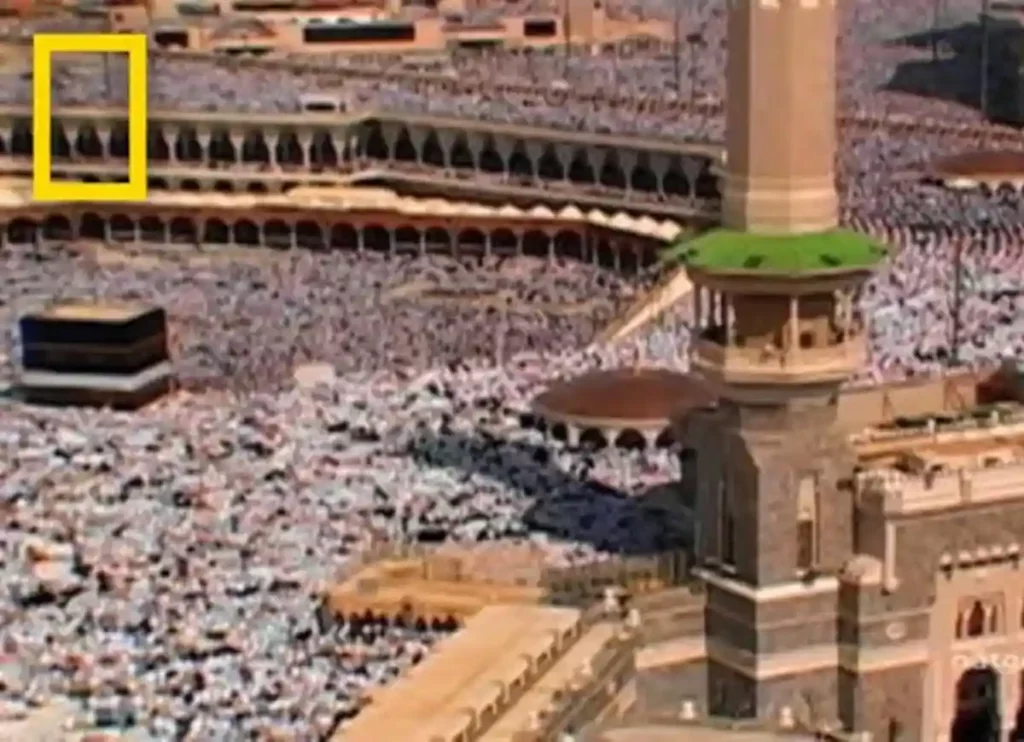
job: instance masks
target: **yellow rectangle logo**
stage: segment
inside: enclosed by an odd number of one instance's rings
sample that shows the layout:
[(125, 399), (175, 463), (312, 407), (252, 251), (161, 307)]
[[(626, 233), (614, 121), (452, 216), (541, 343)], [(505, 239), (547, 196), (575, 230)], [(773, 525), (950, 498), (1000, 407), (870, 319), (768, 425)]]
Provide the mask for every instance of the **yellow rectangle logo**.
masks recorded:
[[(142, 202), (147, 198), (147, 37), (143, 34), (102, 33), (98, 34), (52, 34), (38, 33), (33, 38), (33, 198), (40, 201)], [(128, 106), (129, 178), (127, 183), (77, 183), (52, 180), (52, 133), (51, 129), (52, 101), (51, 81), (52, 73), (52, 58), (55, 53), (120, 53), (128, 55)]]

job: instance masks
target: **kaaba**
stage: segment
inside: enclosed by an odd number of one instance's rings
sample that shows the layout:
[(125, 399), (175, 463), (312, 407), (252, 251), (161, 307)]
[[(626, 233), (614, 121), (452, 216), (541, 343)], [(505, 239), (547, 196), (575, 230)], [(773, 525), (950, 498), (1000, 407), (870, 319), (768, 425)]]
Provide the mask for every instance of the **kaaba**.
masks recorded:
[(166, 394), (172, 385), (173, 373), (169, 354), (166, 313), (162, 308), (132, 303), (85, 302), (74, 301), (53, 304), (40, 311), (23, 316), (19, 322), (21, 342), (21, 369), (18, 392), (25, 401), (47, 404), (105, 406), (120, 409), (136, 409)]

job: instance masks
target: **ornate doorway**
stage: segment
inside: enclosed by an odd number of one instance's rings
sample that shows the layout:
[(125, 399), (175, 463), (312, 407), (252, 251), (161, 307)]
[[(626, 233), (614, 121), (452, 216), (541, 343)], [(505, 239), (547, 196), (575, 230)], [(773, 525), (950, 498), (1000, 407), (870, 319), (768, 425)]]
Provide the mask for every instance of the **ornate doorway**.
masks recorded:
[(960, 677), (956, 685), (956, 712), (950, 730), (950, 742), (999, 742), (1001, 731), (1000, 696), (1000, 677), (998, 672), (990, 666), (967, 669)]

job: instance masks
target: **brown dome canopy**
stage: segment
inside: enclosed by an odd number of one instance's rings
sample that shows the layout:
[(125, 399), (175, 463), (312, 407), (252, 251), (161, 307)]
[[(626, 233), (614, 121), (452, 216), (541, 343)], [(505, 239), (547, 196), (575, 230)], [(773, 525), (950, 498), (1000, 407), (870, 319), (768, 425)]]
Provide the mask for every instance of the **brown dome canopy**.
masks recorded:
[(533, 411), (548, 422), (574, 425), (580, 427), (611, 427), (649, 429), (665, 427), (670, 419), (689, 409), (712, 402), (713, 398), (705, 387), (692, 376), (663, 369), (650, 368), (646, 369), (622, 369), (592, 372), (566, 381), (555, 382), (534, 400)]
[(996, 183), (1024, 179), (1024, 151), (1008, 150), (988, 150), (963, 153), (939, 159), (932, 164), (932, 171), (937, 178), (952, 180), (958, 179), (974, 181), (979, 184), (988, 183)]

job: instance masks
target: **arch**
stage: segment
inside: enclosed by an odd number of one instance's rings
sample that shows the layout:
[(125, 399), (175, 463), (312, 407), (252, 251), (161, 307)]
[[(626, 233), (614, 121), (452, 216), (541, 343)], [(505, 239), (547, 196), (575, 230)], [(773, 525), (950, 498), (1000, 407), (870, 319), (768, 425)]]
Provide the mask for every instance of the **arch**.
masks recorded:
[(452, 235), (446, 230), (439, 227), (429, 227), (424, 234), (424, 240), (427, 251), (435, 251), (447, 253), (452, 250)]
[(11, 221), (7, 227), (7, 237), (9, 243), (16, 244), (32, 244), (36, 242), (38, 230), (38, 224), (33, 220), (20, 217)]
[(353, 226), (348, 224), (334, 224), (330, 230), (329, 245), (331, 249), (348, 249), (353, 250), (357, 248), (359, 240), (357, 232)]
[(18, 156), (31, 157), (33, 150), (33, 142), (32, 125), (30, 121), (16, 120), (13, 125), (12, 129), (11, 144), (11, 150), (13, 155)]
[(208, 148), (208, 158), (211, 163), (219, 163), (228, 165), (236, 163), (238, 159), (238, 153), (228, 131), (220, 128), (217, 128), (212, 130)]
[(270, 151), (263, 134), (260, 130), (250, 130), (245, 132), (241, 145), (241, 162), (247, 164), (260, 164), (269, 165), (271, 161)]
[(95, 128), (91, 125), (87, 124), (82, 124), (76, 135), (74, 144), (76, 153), (83, 158), (92, 159), (101, 159), (104, 155), (104, 145)]
[(431, 165), (437, 167), (444, 167), (447, 165), (446, 160), (446, 154), (441, 146), (438, 134), (435, 130), (429, 129), (424, 139), (421, 151), (421, 161), (425, 164)]
[(69, 219), (63, 215), (52, 215), (47, 217), (43, 225), (42, 230), (44, 239), (51, 240), (69, 240), (74, 238), (72, 225)]
[(647, 446), (647, 441), (643, 434), (634, 429), (628, 428), (621, 431), (615, 438), (615, 447), (633, 450), (644, 450)]
[(712, 163), (710, 159), (704, 159), (700, 170), (692, 187), (692, 191), (694, 196), (701, 199), (714, 200), (720, 199), (721, 195), (719, 189), (718, 178), (712, 173)]
[(130, 147), (129, 140), (129, 133), (127, 124), (123, 122), (115, 122), (111, 127), (109, 138), (109, 146), (107, 150), (108, 157), (119, 159), (128, 159)]
[(204, 153), (195, 128), (188, 126), (180, 128), (175, 139), (174, 147), (176, 159), (182, 162), (202, 162), (204, 158)]
[(599, 183), (607, 187), (619, 189), (624, 189), (626, 185), (626, 176), (617, 153), (613, 150), (608, 150), (605, 155), (599, 175)]
[(651, 165), (649, 156), (646, 152), (642, 152), (638, 156), (637, 162), (630, 174), (630, 186), (633, 190), (643, 192), (656, 192), (658, 189), (658, 179)]
[(328, 131), (322, 130), (318, 130), (313, 133), (309, 149), (309, 161), (312, 166), (319, 168), (332, 168), (337, 166), (339, 161), (339, 155), (332, 136)]
[(681, 165), (675, 157), (664, 174), (662, 181), (662, 190), (667, 195), (682, 197), (688, 197), (691, 192), (690, 183), (682, 169)]
[(955, 714), (950, 727), (950, 742), (979, 742), (998, 739), (1001, 727), (1000, 710), (1000, 677), (997, 671), (990, 666), (968, 668), (958, 679), (955, 689)]
[(92, 212), (86, 212), (81, 218), (79, 229), (79, 235), (82, 239), (91, 240), (102, 240), (106, 239), (107, 229), (106, 221), (96, 213)]
[(112, 215), (109, 221), (109, 232), (112, 239), (117, 240), (127, 240), (135, 241), (137, 238), (136, 222), (128, 216), (120, 213)]
[(211, 218), (206, 221), (204, 225), (202, 240), (204, 244), (224, 245), (229, 244), (231, 235), (230, 230), (226, 222), (218, 218)]
[(510, 176), (517, 179), (523, 179), (531, 181), (535, 178), (535, 173), (534, 164), (531, 158), (529, 157), (525, 143), (517, 141), (513, 147), (508, 159), (507, 166), (507, 171)]
[(363, 248), (377, 252), (385, 252), (389, 251), (392, 245), (391, 233), (385, 228), (379, 225), (371, 224), (363, 227)]
[[(671, 448), (676, 442), (676, 437), (675, 433), (671, 427), (667, 427), (658, 433), (654, 444), (656, 448), (663, 449)], [(682, 460), (682, 455), (680, 457)]]
[(498, 255), (514, 255), (518, 253), (519, 241), (517, 236), (511, 229), (505, 228), (499, 228), (492, 233), (490, 238), (492, 253)]
[(166, 162), (170, 160), (170, 151), (162, 129), (159, 125), (149, 125), (147, 132), (147, 156), (149, 160), (160, 162)]
[(150, 189), (155, 190), (168, 190), (168, 183), (165, 179), (156, 177), (151, 177), (147, 179), (148, 183)]
[(554, 245), (556, 255), (562, 256), (578, 260), (584, 260), (584, 243), (581, 235), (577, 232), (567, 229), (563, 229), (554, 235)]
[(180, 186), (182, 191), (198, 192), (202, 190), (200, 182), (198, 180), (190, 179), (186, 179), (180, 182)]
[(593, 166), (590, 161), (587, 151), (583, 149), (576, 149), (573, 153), (568, 170), (568, 176), (569, 180), (576, 183), (593, 184), (596, 182), (596, 178)]
[(293, 245), (293, 232), (291, 226), (280, 219), (271, 219), (263, 224), (263, 244), (275, 249), (282, 250), (289, 250)]
[(539, 178), (543, 179), (560, 181), (565, 179), (565, 169), (553, 146), (546, 146), (537, 163), (537, 173)]
[(233, 181), (225, 180), (216, 180), (214, 183), (214, 190), (217, 192), (230, 194), (235, 192), (235, 185)]
[(301, 220), (296, 226), (296, 245), (311, 250), (324, 250), (326, 246), (322, 227), (314, 221), (310, 220)]
[(607, 447), (608, 441), (604, 432), (597, 428), (586, 428), (580, 432), (579, 439), (579, 446), (586, 450), (596, 451)]
[(411, 226), (400, 226), (395, 231), (395, 241), (396, 249), (417, 252), (421, 249), (421, 234), (419, 230)]
[(155, 216), (145, 216), (139, 222), (139, 232), (141, 240), (146, 243), (159, 244), (164, 244), (167, 240), (167, 229), (164, 221)]
[(484, 140), (478, 155), (478, 168), (484, 172), (496, 174), (505, 172), (505, 163), (503, 158), (499, 152), (493, 136), (487, 135)]
[(63, 126), (59, 123), (55, 122), (51, 129), (51, 154), (53, 159), (70, 159), (72, 146), (68, 139), (67, 135)]
[(380, 123), (376, 121), (371, 121), (366, 124), (363, 152), (368, 158), (385, 160), (389, 158), (390, 153), (390, 149), (384, 136), (382, 130)]
[(548, 258), (550, 255), (551, 239), (547, 234), (539, 230), (534, 229), (526, 232), (522, 237), (523, 254), (527, 256), (542, 258)]
[(459, 132), (456, 136), (449, 153), (449, 162), (451, 167), (465, 169), (475, 169), (475, 161), (468, 140), (467, 135)]
[(245, 246), (260, 246), (260, 231), (258, 226), (254, 221), (247, 219), (241, 219), (232, 226), (233, 243)]
[(486, 248), (486, 236), (480, 229), (473, 227), (461, 230), (457, 237), (457, 246), (460, 253), (469, 254), (483, 254)]
[(304, 163), (304, 153), (296, 132), (289, 130), (284, 130), (279, 133), (275, 146), (275, 155), (276, 161), (280, 166), (303, 167)]
[(199, 242), (197, 225), (194, 220), (184, 217), (179, 216), (172, 219), (169, 226), (169, 236), (172, 243), (181, 244), (196, 244)]
[(629, 243), (620, 243), (618, 250), (619, 264), (619, 268), (622, 273), (626, 275), (634, 275), (639, 272), (640, 261), (633, 245)]
[(1000, 596), (993, 596), (985, 599), (972, 598), (961, 604), (957, 613), (955, 635), (957, 639), (974, 638), (998, 633), (1003, 630), (1003, 619), (1002, 602)]
[(418, 153), (409, 130), (407, 126), (401, 126), (398, 131), (393, 148), (393, 158), (398, 161), (407, 162), (416, 162), (418, 159)]

